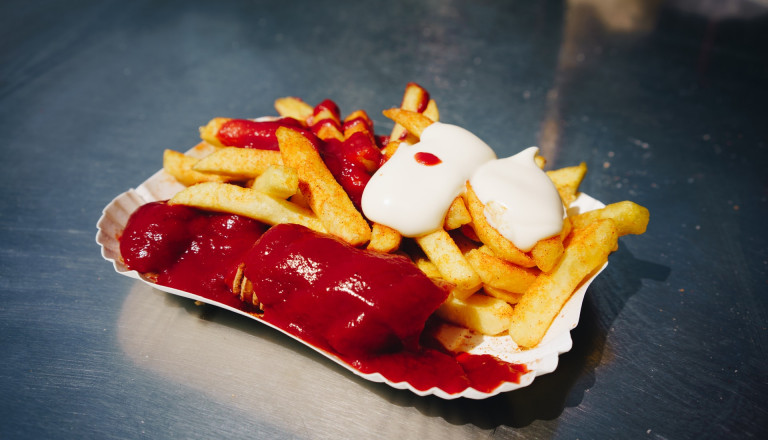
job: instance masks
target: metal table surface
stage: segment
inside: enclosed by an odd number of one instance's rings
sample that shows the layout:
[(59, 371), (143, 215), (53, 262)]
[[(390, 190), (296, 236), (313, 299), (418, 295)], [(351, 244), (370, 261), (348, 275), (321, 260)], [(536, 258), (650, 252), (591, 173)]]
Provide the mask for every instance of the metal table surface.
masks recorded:
[[(438, 1), (339, 2), (181, 1), (8, 1), (0, 3), (0, 125), (2, 157), (0, 188), (0, 438), (662, 438), (766, 438), (768, 431), (767, 287), (768, 149), (768, 15), (765, 1)], [(538, 378), (530, 387), (481, 401), (426, 398), (363, 380), (275, 332), (231, 313), (198, 307), (117, 274), (101, 257), (93, 236), (102, 208), (114, 197), (159, 170), (163, 148), (186, 150), (198, 141), (197, 128), (216, 116), (250, 117), (273, 113), (273, 99), (291, 94), (314, 104), (331, 97), (345, 112), (365, 108), (383, 133), (391, 126), (379, 111), (398, 105), (408, 81), (421, 83), (440, 104), (441, 120), (470, 128), (504, 156), (538, 144), (554, 168), (586, 162), (590, 170), (581, 189), (604, 203), (630, 199), (651, 209), (651, 223), (645, 236), (624, 236), (608, 267), (589, 289), (572, 345), (555, 372)]]

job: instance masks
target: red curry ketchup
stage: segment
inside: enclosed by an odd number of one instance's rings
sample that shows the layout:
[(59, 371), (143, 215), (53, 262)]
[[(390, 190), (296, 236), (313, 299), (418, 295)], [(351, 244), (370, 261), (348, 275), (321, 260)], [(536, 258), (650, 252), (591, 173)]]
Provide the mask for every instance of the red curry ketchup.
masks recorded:
[(264, 311), (264, 319), (316, 345), (325, 346), (342, 355), (368, 355), (418, 349), (420, 336), (427, 319), (447, 297), (448, 292), (434, 284), (407, 257), (357, 249), (333, 237), (317, 233), (298, 225), (281, 224), (273, 227), (263, 235), (245, 259), (245, 275), (251, 282)]
[(294, 119), (285, 117), (274, 121), (256, 121), (245, 119), (230, 119), (222, 125), (216, 135), (216, 137), (224, 146), (270, 150), (280, 150), (276, 136), (276, 132), (277, 128), (284, 126), (296, 129), (303, 129), (302, 123)]
[[(123, 259), (129, 268), (145, 273), (150, 272), (157, 283), (192, 293), (252, 314), (316, 347), (334, 354), (363, 374), (379, 373), (392, 382), (409, 382), (415, 389), (424, 391), (435, 387), (453, 395), (471, 387), (483, 392), (491, 392), (504, 382), (518, 382), (526, 367), (503, 362), (492, 356), (448, 353), (431, 347), (439, 347), (432, 334), (431, 315), (447, 297), (448, 292), (431, 281), (406, 257), (357, 249), (331, 236), (314, 232), (300, 225), (284, 224), (271, 227), (237, 215), (208, 212), (179, 205), (155, 202), (144, 205), (132, 214), (120, 239), (120, 248)], [(231, 287), (235, 271), (242, 262), (245, 266), (245, 276), (250, 280), (263, 312), (233, 294)]]
[(164, 202), (153, 202), (142, 206), (132, 214), (120, 239), (120, 248), (123, 259), (129, 268), (140, 272), (156, 274), (157, 283), (203, 296), (236, 308), (241, 308), (246, 305), (232, 294), (231, 287), (237, 268), (245, 254), (266, 228), (262, 223), (238, 215), (208, 212), (180, 205), (170, 205)]

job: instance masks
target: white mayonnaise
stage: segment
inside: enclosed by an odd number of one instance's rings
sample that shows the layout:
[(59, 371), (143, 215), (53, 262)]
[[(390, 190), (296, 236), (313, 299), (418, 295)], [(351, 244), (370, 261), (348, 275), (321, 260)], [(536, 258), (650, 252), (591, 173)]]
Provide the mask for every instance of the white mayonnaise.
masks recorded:
[(521, 250), (528, 251), (540, 240), (553, 236), (561, 232), (563, 226), (564, 208), (556, 188), (546, 173), (535, 164), (534, 158), (538, 151), (538, 147), (530, 147), (513, 156), (488, 162), (479, 167), (470, 178), (470, 183), (474, 191), (486, 207), (485, 212), (486, 219), (500, 234), (511, 241)]
[[(465, 191), (465, 183), (479, 166), (496, 158), (494, 151), (474, 134), (458, 126), (434, 122), (424, 130), (418, 143), (412, 145), (402, 144), (391, 158), (375, 173), (366, 186), (362, 198), (362, 211), (368, 219), (395, 229), (404, 236), (411, 237), (423, 235), (442, 228), (445, 215), (453, 200)], [(431, 153), (441, 162), (431, 165), (425, 165), (417, 160), (416, 153)]]

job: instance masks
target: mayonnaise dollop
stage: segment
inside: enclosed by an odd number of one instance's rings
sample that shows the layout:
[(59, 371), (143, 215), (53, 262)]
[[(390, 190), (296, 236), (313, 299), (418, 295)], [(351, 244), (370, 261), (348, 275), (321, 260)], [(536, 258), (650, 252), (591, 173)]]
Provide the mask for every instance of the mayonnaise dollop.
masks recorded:
[[(404, 236), (414, 237), (426, 234), (442, 228), (445, 215), (453, 200), (464, 192), (466, 182), (479, 166), (496, 158), (494, 151), (484, 142), (466, 129), (453, 125), (435, 122), (424, 130), (418, 143), (412, 145), (402, 144), (395, 153), (371, 178), (364, 190), (361, 203), (363, 212), (368, 219), (395, 229)], [(425, 164), (414, 157), (418, 153), (429, 153), (437, 157), (440, 163), (429, 165)]]
[(489, 224), (523, 251), (530, 251), (537, 241), (553, 236), (561, 232), (563, 226), (564, 208), (558, 192), (550, 178), (536, 164), (534, 159), (538, 151), (538, 147), (530, 147), (513, 156), (484, 163), (472, 175), (469, 182), (473, 190), (486, 207), (484, 212)]

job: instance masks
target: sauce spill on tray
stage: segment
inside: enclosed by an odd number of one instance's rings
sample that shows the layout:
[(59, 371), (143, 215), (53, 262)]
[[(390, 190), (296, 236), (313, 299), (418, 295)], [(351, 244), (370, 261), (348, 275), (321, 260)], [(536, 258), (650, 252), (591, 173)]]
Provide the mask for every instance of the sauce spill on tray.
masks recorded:
[[(141, 207), (132, 215), (121, 238), (121, 252), (128, 267), (144, 273), (154, 273), (159, 284), (183, 290), (250, 313), (259, 313), (260, 318), (318, 348), (333, 354), (364, 374), (379, 373), (392, 382), (408, 382), (416, 389), (425, 390), (435, 387), (450, 393), (458, 393), (470, 386), (483, 392), (490, 392), (505, 382), (518, 382), (526, 367), (503, 362), (490, 355), (445, 352), (431, 336), (429, 322), (433, 313), (448, 295), (447, 290), (433, 283), (406, 257), (358, 249), (330, 236), (314, 232), (302, 226), (283, 224), (268, 229), (261, 223), (236, 215), (212, 213), (178, 205), (155, 202)], [(253, 284), (253, 294), (258, 298), (262, 311), (232, 293), (231, 287), (238, 265), (245, 263), (245, 275)]]

